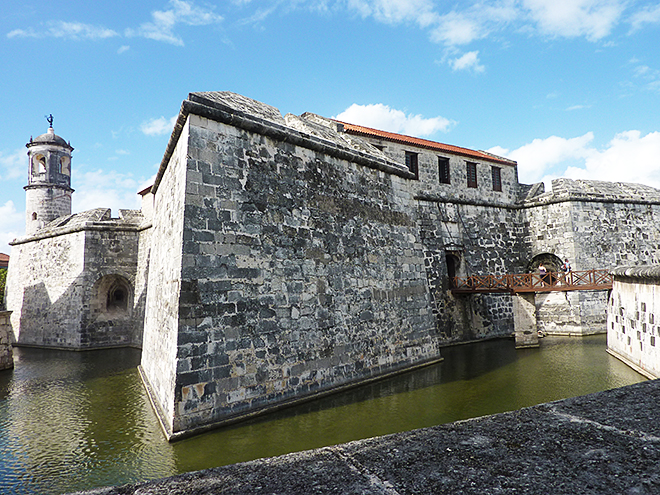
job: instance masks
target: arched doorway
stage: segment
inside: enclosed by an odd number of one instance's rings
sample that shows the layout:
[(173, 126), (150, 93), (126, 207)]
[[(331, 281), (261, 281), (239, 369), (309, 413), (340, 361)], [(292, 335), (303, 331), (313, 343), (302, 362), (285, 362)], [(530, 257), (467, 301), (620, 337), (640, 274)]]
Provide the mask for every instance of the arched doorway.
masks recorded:
[(557, 256), (551, 253), (540, 253), (532, 258), (532, 260), (528, 263), (527, 268), (527, 273), (537, 272), (540, 264), (543, 264), (546, 268), (548, 272), (553, 271), (555, 272), (560, 271), (563, 261)]

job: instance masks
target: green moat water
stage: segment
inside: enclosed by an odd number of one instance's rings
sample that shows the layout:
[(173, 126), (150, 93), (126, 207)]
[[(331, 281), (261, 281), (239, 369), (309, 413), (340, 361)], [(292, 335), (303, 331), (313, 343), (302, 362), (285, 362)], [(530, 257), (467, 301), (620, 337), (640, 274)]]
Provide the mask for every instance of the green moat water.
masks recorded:
[(646, 379), (606, 353), (606, 337), (602, 335), (583, 338), (543, 338), (540, 349), (515, 350), (513, 340), (501, 340), (444, 348), (443, 363), (243, 423), (171, 444), (165, 440), (144, 391), (136, 369), (140, 355), (138, 350), (122, 349), (79, 353), (15, 348), (15, 370), (0, 372), (0, 494), (57, 494), (154, 478), (376, 436), (521, 408), (531, 405), (631, 384)]

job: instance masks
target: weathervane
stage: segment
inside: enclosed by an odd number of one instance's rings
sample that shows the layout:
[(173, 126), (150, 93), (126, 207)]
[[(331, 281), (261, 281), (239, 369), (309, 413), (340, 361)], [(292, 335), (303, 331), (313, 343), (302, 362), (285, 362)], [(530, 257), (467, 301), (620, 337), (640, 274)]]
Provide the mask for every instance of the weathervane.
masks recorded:
[(53, 117), (51, 113), (50, 115), (46, 116), (46, 120), (48, 121), (50, 129), (51, 128), (52, 128), (53, 121)]

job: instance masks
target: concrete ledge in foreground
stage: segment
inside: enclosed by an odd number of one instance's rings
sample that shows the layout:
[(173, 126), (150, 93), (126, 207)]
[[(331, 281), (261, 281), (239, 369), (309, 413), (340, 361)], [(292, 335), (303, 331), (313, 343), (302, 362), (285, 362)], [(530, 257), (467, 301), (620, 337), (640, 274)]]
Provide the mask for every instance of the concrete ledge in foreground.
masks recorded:
[(655, 380), (585, 396), (553, 402), (516, 411), (330, 447), (200, 471), (155, 481), (84, 492), (89, 495), (133, 495), (166, 494), (170, 495), (251, 494), (427, 494), (431, 493), (470, 494), (660, 494), (660, 380)]

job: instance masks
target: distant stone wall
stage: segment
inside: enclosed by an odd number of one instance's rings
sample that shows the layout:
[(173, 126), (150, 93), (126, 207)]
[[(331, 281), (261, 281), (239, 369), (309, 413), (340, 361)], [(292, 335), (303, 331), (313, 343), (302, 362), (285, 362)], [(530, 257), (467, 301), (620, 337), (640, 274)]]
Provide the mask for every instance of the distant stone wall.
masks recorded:
[(568, 179), (555, 179), (552, 192), (543, 194), (527, 201), (525, 211), (529, 228), (529, 240), (532, 256), (542, 253), (551, 253), (563, 259), (568, 256), (574, 270), (608, 269), (623, 265), (660, 263), (660, 190), (639, 184), (611, 183), (600, 181), (576, 181)]
[(11, 319), (15, 342), (19, 345), (29, 345), (68, 348), (76, 348), (81, 346), (80, 312), (83, 307), (84, 253), (84, 231), (62, 236), (42, 238), (29, 242), (12, 245), (11, 260), (7, 277), (7, 309), (12, 311)]
[(535, 299), (537, 311), (537, 320), (538, 330), (550, 335), (564, 335), (575, 336), (605, 333), (606, 329), (606, 311), (608, 291), (575, 291), (541, 292), (537, 293)]
[(7, 279), (7, 309), (12, 311), (11, 321), (16, 345), (22, 345), (71, 349), (140, 345), (142, 330), (142, 310), (134, 311), (138, 239), (137, 224), (110, 219), (110, 210), (101, 209), (61, 218), (56, 223), (30, 236), (18, 239), (12, 243), (12, 256)]
[(651, 378), (660, 378), (660, 266), (617, 267), (614, 271), (614, 281), (612, 293), (607, 308), (608, 351), (622, 360), (641, 373)]
[(11, 341), (11, 335), (10, 312), (6, 311), (0, 311), (0, 371), (13, 368), (14, 367), (13, 358), (13, 351)]
[[(190, 114), (156, 193), (153, 233), (169, 250), (154, 247), (151, 257), (142, 367), (172, 435), (365, 380), (440, 358), (414, 203), (406, 179), (268, 136), (269, 135)], [(175, 356), (176, 382), (171, 383), (173, 368), (163, 369), (163, 354)], [(183, 239), (183, 259), (176, 259), (175, 239)], [(185, 200), (184, 218), (172, 215)]]
[[(567, 179), (555, 179), (552, 184), (552, 192), (542, 194), (527, 200), (523, 209), (528, 225), (527, 243), (531, 262), (535, 257), (547, 254), (554, 256), (558, 264), (565, 258), (569, 259), (573, 270), (610, 269), (623, 264), (643, 264), (660, 262), (660, 191), (644, 185), (595, 181), (578, 181)], [(539, 329), (551, 334), (583, 335), (606, 332), (606, 319), (607, 291), (579, 291), (562, 293), (538, 293), (536, 300)]]

